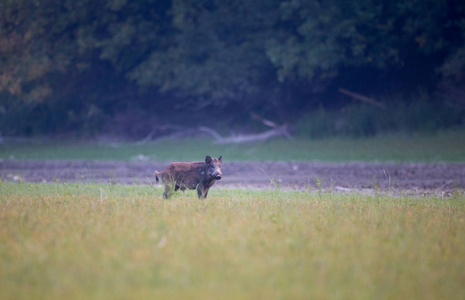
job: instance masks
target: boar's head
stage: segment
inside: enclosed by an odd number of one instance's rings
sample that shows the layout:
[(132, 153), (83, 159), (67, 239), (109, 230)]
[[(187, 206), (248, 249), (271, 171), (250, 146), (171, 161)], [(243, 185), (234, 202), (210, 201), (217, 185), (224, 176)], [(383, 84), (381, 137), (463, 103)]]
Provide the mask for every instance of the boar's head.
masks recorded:
[(220, 180), (222, 175), (221, 165), (222, 163), (222, 157), (221, 155), (218, 159), (214, 158), (211, 158), (211, 157), (207, 155), (205, 159), (205, 163), (207, 164), (207, 174), (212, 178), (218, 180)]

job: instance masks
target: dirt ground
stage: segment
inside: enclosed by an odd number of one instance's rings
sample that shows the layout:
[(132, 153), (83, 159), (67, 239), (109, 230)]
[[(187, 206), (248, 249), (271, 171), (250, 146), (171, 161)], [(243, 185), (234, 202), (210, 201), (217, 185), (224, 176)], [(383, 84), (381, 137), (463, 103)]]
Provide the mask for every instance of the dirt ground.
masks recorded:
[[(465, 163), (376, 163), (356, 162), (338, 163), (316, 162), (230, 162), (224, 161), (223, 166), (223, 179), (217, 182), (214, 188), (230, 188), (273, 189), (277, 186), (282, 189), (304, 189), (318, 191), (319, 180), (323, 190), (342, 193), (360, 191), (368, 193), (381, 192), (416, 194), (431, 194), (447, 196), (456, 191), (465, 191)], [(154, 170), (163, 170), (168, 163), (160, 162), (79, 161), (26, 161), (4, 160), (0, 162), (0, 179), (4, 182), (73, 182), (96, 183), (131, 184), (155, 184)]]

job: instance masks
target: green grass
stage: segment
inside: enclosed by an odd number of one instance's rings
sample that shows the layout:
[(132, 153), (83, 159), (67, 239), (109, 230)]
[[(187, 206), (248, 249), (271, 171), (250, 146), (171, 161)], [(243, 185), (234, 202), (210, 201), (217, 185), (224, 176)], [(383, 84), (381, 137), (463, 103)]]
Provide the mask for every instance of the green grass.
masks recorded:
[(37, 160), (52, 159), (122, 160), (127, 161), (136, 159), (140, 157), (150, 160), (165, 161), (190, 161), (202, 159), (206, 154), (217, 156), (222, 155), (227, 160), (297, 160), (306, 161), (311, 160), (328, 161), (413, 161), (434, 162), (438, 161), (455, 162), (465, 161), (465, 131), (447, 131), (434, 134), (426, 134), (409, 136), (400, 134), (386, 135), (377, 137), (356, 139), (340, 137), (312, 140), (304, 139), (277, 139), (262, 143), (257, 143), (242, 145), (214, 145), (210, 139), (195, 139), (169, 140), (143, 145), (127, 144), (121, 144), (117, 147), (105, 145), (70, 142), (62, 143), (55, 141), (38, 144), (20, 143), (13, 144), (9, 143), (0, 144), (0, 159), (33, 159)]
[(318, 299), (464, 299), (465, 292), (465, 195), (458, 190), (452, 198), (366, 196), (358, 194), (348, 195), (319, 193), (213, 189), (206, 201), (197, 200), (194, 192), (178, 193), (172, 200), (162, 200), (162, 187), (62, 184), (0, 183), (0, 299)]

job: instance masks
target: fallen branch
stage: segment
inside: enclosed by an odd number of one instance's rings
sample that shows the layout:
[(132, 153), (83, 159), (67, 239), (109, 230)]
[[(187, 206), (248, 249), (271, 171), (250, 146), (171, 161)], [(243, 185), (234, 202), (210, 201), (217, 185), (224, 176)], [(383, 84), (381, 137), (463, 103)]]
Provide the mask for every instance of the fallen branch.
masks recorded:
[(379, 107), (383, 109), (386, 109), (385, 105), (382, 103), (366, 96), (347, 90), (347, 89), (340, 88), (337, 90), (341, 93), (351, 97), (357, 100), (365, 102)]
[(274, 137), (282, 136), (283, 135), (289, 138), (291, 137), (287, 130), (287, 125), (282, 125), (273, 129), (258, 134), (240, 135), (227, 137), (223, 137), (217, 132), (211, 128), (203, 126), (198, 128), (199, 130), (210, 134), (215, 138), (215, 144), (233, 144), (242, 143), (257, 142), (261, 142), (265, 141)]
[[(161, 126), (161, 131), (158, 127), (156, 130), (152, 130), (145, 138), (136, 142), (136, 145), (144, 145), (150, 142), (165, 140), (177, 139), (194, 136), (198, 135), (198, 130), (194, 129), (187, 129), (180, 126), (168, 125), (166, 126)], [(170, 130), (175, 131), (170, 134), (160, 135), (160, 132), (166, 132)]]
[(252, 112), (250, 114), (252, 118), (262, 122), (263, 124), (272, 128), (276, 128), (280, 126), (274, 122), (263, 118), (257, 114)]

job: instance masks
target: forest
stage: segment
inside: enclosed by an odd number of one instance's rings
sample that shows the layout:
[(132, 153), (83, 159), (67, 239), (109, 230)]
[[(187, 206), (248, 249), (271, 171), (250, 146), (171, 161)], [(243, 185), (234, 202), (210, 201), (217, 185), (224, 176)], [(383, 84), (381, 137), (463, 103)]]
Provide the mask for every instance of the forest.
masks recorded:
[(290, 124), (293, 134), (311, 138), (336, 135), (366, 136), (395, 131), (432, 131), (463, 127), (465, 122), (465, 2), (456, 0), (362, 0), (358, 1), (320, 0), (194, 0), (2, 0), (0, 7), (0, 136), (61, 136), (82, 137), (109, 135), (134, 140), (165, 135), (180, 129), (207, 126), (221, 132), (255, 132), (263, 130), (263, 124), (250, 116), (255, 116), (281, 124)]

